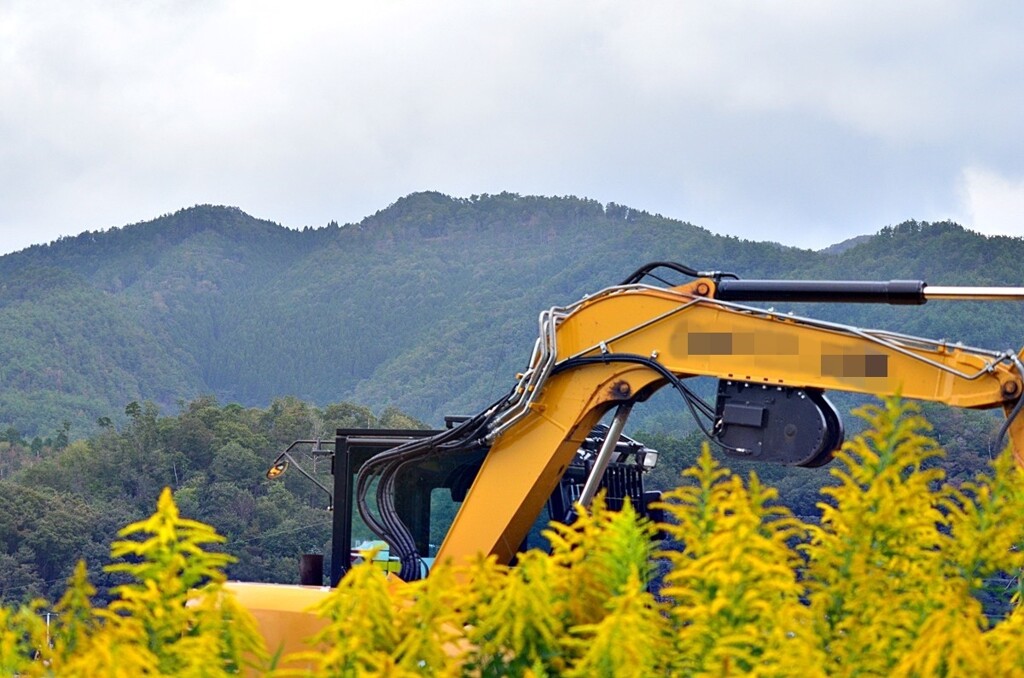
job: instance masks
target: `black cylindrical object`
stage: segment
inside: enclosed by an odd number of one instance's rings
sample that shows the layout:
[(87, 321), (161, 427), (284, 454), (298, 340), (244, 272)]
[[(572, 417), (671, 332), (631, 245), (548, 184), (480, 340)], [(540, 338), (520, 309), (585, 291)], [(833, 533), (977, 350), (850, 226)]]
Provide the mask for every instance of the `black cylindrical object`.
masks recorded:
[(300, 584), (310, 586), (322, 586), (324, 573), (324, 559), (323, 555), (317, 554), (302, 554), (299, 562)]
[(751, 302), (785, 301), (790, 302), (881, 303), (896, 305), (920, 305), (926, 302), (924, 291), (927, 283), (917, 280), (874, 281), (797, 281), (757, 280), (742, 280), (724, 279), (717, 283), (716, 298), (724, 301)]

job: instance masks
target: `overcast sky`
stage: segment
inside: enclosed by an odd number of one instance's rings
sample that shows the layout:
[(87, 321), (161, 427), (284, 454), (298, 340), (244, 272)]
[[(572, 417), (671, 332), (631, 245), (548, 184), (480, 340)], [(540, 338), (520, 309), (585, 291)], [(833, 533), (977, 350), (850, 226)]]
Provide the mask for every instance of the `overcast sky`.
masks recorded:
[(1024, 2), (765, 1), (433, 1), (299, 2), (135, 0), (0, 0), (0, 254), (59, 237), (138, 222), (199, 203), (227, 204), (290, 227), (355, 222), (413, 191), (434, 190), (457, 196), (506, 191), (542, 195), (574, 195), (623, 204), (741, 237), (816, 248), (908, 219), (954, 219), (982, 233), (1024, 234)]

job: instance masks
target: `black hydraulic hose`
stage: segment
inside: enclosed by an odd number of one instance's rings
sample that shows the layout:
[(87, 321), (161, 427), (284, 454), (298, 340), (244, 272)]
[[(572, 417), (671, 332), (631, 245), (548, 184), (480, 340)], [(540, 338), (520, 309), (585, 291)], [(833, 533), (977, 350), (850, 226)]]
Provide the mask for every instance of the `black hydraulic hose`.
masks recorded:
[[(479, 414), (454, 428), (432, 437), (409, 442), (378, 454), (365, 463), (357, 477), (357, 510), (372, 531), (389, 544), (401, 565), (399, 576), (406, 581), (418, 580), (422, 575), (421, 559), (416, 550), (415, 539), (399, 515), (395, 503), (395, 486), (398, 475), (407, 466), (432, 454), (443, 455), (470, 451), (483, 445), (491, 417)], [(635, 354), (609, 354), (600, 356), (572, 358), (556, 365), (553, 374), (586, 365), (614, 362), (623, 362), (643, 365), (653, 370), (666, 379), (681, 394), (695, 422), (707, 438), (723, 449), (733, 449), (716, 439), (704, 422), (704, 418), (713, 420), (713, 409), (666, 367), (649, 357)], [(378, 480), (375, 496), (379, 513), (379, 520), (370, 510), (366, 495), (374, 478)], [(502, 401), (498, 401), (484, 412), (493, 412)]]
[[(378, 504), (384, 503), (381, 509), (382, 516), (386, 516), (390, 535), (400, 564), (399, 576), (407, 582), (421, 577), (420, 559), (416, 549), (415, 540), (407, 526), (398, 513), (394, 503), (395, 485), (395, 479), (401, 468), (412, 461), (392, 463), (385, 472), (378, 487)], [(387, 501), (381, 501), (386, 495)]]
[(366, 462), (357, 477), (357, 508), (363, 519), (373, 532), (386, 541), (398, 554), (407, 549), (407, 545), (401, 537), (401, 529), (396, 529), (401, 523), (392, 505), (378, 503), (379, 519), (370, 512), (366, 499), (370, 484), (374, 478), (378, 478), (378, 497), (381, 486), (388, 486), (387, 479), (393, 468), (395, 461), (406, 455), (415, 456), (426, 447), (424, 440), (414, 440), (381, 453)]
[[(388, 455), (389, 458), (374, 460), (373, 468), (364, 476), (361, 471), (357, 506), (363, 518), (375, 533), (387, 542), (402, 564), (402, 578), (409, 577), (409, 570), (418, 572), (418, 568), (408, 562), (415, 559), (415, 543), (408, 529), (401, 520), (394, 505), (393, 497), (386, 497), (389, 490), (393, 493), (394, 475), (402, 464), (393, 457), (405, 455), (416, 456), (429, 450), (427, 446), (407, 444), (398, 455)], [(377, 495), (377, 505), (380, 518), (378, 522), (370, 513), (365, 498), (369, 482), (374, 477), (378, 478)]]
[(995, 443), (995, 450), (997, 454), (1002, 451), (1003, 443), (1010, 426), (1020, 413), (1024, 402), (1024, 397), (1021, 397), (1007, 416), (1001, 426), (998, 432)]
[[(414, 440), (377, 454), (365, 463), (358, 476), (357, 496), (361, 514), (366, 507), (365, 498), (369, 484), (373, 478), (383, 474), (388, 467), (394, 461), (418, 456), (426, 450), (443, 445), (446, 440), (459, 433), (462, 427), (455, 429), (448, 430), (430, 438)], [(379, 525), (367, 509), (367, 515), (362, 516), (372, 528)]]
[(713, 410), (675, 375), (667, 368), (653, 359), (643, 355), (635, 354), (606, 354), (598, 356), (570, 358), (556, 365), (552, 373), (556, 374), (578, 366), (594, 364), (604, 364), (612, 362), (623, 362), (643, 365), (653, 370), (662, 376), (681, 394), (695, 422), (705, 436), (712, 442), (723, 449), (735, 451), (738, 450), (718, 440), (702, 421), (697, 409), (703, 410), (700, 414), (713, 420)]
[(659, 268), (667, 268), (687, 276), (696, 278), (701, 276), (697, 270), (684, 265), (673, 262), (666, 262), (658, 261), (646, 264), (629, 275), (621, 284), (624, 285), (634, 284), (639, 282), (651, 274), (651, 272)]
[[(1024, 397), (1020, 397), (1012, 409), (1007, 415), (998, 432), (995, 443), (996, 453), (1002, 452), (1003, 442), (1010, 426), (1020, 413), (1024, 405)], [(1009, 351), (1008, 354), (1015, 365), (1020, 376), (1024, 377), (1024, 365), (1015, 353)]]
[(594, 364), (604, 364), (612, 362), (624, 362), (640, 364), (649, 367), (663, 376), (679, 391), (688, 404), (692, 401), (701, 409), (703, 415), (709, 417), (713, 416), (713, 412), (710, 407), (675, 375), (664, 366), (653, 359), (639, 354), (616, 354), (597, 356), (570, 358), (555, 366), (551, 374), (556, 374), (578, 366)]
[(662, 261), (655, 261), (644, 265), (628, 276), (620, 285), (627, 285), (639, 283), (646, 277), (652, 277), (667, 285), (671, 284), (652, 272), (662, 268), (668, 269), (692, 278), (709, 277), (718, 280), (722, 278), (738, 278), (734, 273), (711, 271), (699, 271), (688, 266), (674, 262)]
[(478, 446), (486, 420), (479, 415), (457, 428), (428, 440), (423, 450), (415, 452), (407, 451), (402, 454), (402, 459), (393, 463), (386, 471), (378, 490), (378, 501), (384, 508), (392, 519), (390, 527), (392, 534), (401, 545), (398, 554), (401, 564), (400, 576), (403, 580), (410, 581), (420, 578), (422, 574), (421, 560), (416, 550), (415, 541), (407, 527), (398, 514), (394, 504), (396, 479), (404, 468), (428, 456), (452, 454)]
[[(479, 446), (487, 424), (487, 418), (482, 414), (468, 420), (459, 426), (429, 438), (409, 442), (376, 455), (367, 462), (359, 472), (357, 484), (357, 509), (367, 525), (393, 549), (401, 564), (400, 576), (408, 581), (420, 578), (422, 573), (420, 559), (411, 533), (398, 514), (394, 499), (396, 478), (404, 466), (433, 454), (447, 454)], [(370, 512), (366, 497), (373, 478), (379, 478), (376, 496), (379, 519)]]

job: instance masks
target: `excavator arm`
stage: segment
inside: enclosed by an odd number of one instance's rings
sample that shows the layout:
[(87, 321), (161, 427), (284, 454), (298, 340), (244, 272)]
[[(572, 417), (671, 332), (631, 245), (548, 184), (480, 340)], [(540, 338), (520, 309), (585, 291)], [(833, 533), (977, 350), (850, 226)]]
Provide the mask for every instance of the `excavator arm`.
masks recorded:
[[(615, 422), (621, 425), (631, 406), (667, 384), (679, 390), (696, 414), (711, 421), (705, 432), (729, 454), (813, 466), (823, 464), (842, 443), (841, 423), (822, 393), (831, 390), (934, 401), (965, 408), (1003, 408), (1007, 415), (1006, 427), (1018, 462), (1024, 465), (1024, 420), (1016, 416), (1022, 402), (1024, 367), (1018, 353), (990, 351), (899, 334), (819, 321), (744, 305), (742, 301), (821, 301), (923, 303), (929, 298), (1024, 298), (1024, 291), (962, 288), (930, 288), (916, 280), (879, 283), (740, 281), (712, 275), (666, 289), (632, 282), (607, 289), (567, 307), (550, 309), (540, 315), (538, 342), (530, 362), (513, 392), (467, 425), (466, 437), (488, 448), (475, 479), (436, 557), (457, 560), (479, 553), (494, 554), (500, 562), (510, 562), (579, 446), (597, 422), (613, 408), (617, 411)], [(718, 402), (714, 411), (695, 398), (685, 381), (699, 375), (719, 378)], [(794, 446), (793, 455), (777, 457), (787, 446)]]
[[(616, 412), (581, 497), (591, 497), (633, 404), (668, 385), (678, 391), (709, 438), (727, 455), (815, 467), (827, 461), (842, 442), (842, 422), (823, 394), (829, 390), (919, 399), (970, 408), (1003, 408), (1006, 418), (1000, 441), (1007, 431), (1018, 463), (1024, 464), (1024, 418), (1018, 416), (1024, 391), (1022, 356), (1012, 351), (991, 351), (779, 313), (744, 304), (763, 301), (920, 304), (932, 298), (1024, 300), (1024, 290), (1016, 288), (936, 288), (919, 281), (873, 282), (755, 281), (717, 273), (702, 274), (677, 264), (658, 262), (643, 268), (623, 282), (568, 306), (549, 309), (540, 315), (538, 340), (528, 365), (511, 392), (478, 415), (436, 435), (414, 438), (373, 455), (360, 467), (355, 495), (361, 516), (401, 560), (400, 578), (409, 581), (426, 573), (414, 539), (399, 510), (403, 479), (422, 474), (424, 468), (457, 468), (448, 486), (465, 497), (436, 557), (457, 560), (483, 553), (509, 563), (571, 461), (598, 421), (610, 411)], [(326, 589), (235, 583), (230, 585), (241, 603), (256, 615), (270, 646), (294, 650), (322, 623), (303, 611), (326, 594)], [(715, 407), (696, 397), (688, 381), (700, 375), (719, 379)], [(660, 267), (694, 278), (681, 286), (651, 286), (643, 281)]]

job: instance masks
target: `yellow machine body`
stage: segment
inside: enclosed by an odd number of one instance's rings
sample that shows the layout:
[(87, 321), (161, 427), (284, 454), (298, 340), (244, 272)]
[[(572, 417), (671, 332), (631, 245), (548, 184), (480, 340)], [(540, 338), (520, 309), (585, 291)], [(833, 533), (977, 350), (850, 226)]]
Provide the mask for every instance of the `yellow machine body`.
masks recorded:
[[(542, 337), (527, 370), (502, 410), (494, 413), (488, 451), (436, 556), (454, 561), (490, 553), (503, 563), (510, 562), (584, 439), (605, 414), (618, 405), (642, 400), (671, 381), (703, 376), (777, 388), (824, 389), (932, 401), (965, 408), (999, 408), (1014, 416), (1024, 387), (1020, 356), (1015, 353), (988, 351), (878, 331), (847, 327), (745, 306), (716, 298), (717, 279), (706, 277), (671, 289), (629, 284), (604, 290), (571, 306), (552, 310), (542, 318)], [(330, 589), (249, 584), (230, 585), (244, 605), (255, 614), (274, 652), (281, 644), (286, 652), (297, 648), (321, 626), (307, 611)], [(1011, 416), (1007, 431), (1017, 459), (1024, 466), (1024, 418)]]

